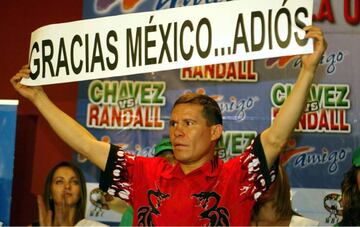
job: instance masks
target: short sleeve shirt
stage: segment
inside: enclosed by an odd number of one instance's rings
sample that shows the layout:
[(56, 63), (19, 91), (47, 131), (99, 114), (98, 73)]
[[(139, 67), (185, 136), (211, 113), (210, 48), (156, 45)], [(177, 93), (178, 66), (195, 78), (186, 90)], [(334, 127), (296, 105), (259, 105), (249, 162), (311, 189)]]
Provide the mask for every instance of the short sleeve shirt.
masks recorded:
[(256, 200), (267, 187), (275, 178), (275, 171), (268, 169), (260, 139), (258, 135), (249, 147), (239, 156), (233, 158), (225, 163), (220, 159), (216, 157), (201, 167), (185, 175), (179, 164), (172, 166), (164, 158), (156, 158), (136, 157), (113, 145), (111, 146), (105, 170), (100, 176), (100, 188), (110, 194), (121, 198), (129, 202), (134, 207), (134, 225), (156, 225), (163, 226), (167, 225), (186, 226), (202, 225), (221, 226), (227, 226), (232, 225), (245, 226), (250, 224), (251, 210)]

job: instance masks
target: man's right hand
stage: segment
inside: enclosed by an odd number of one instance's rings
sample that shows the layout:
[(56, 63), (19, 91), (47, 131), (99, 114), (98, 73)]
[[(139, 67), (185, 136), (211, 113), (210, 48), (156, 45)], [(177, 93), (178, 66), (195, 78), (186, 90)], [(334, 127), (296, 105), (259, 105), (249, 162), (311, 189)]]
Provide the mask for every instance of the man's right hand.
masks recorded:
[(21, 84), (22, 77), (23, 78), (29, 78), (30, 74), (30, 70), (29, 65), (24, 65), (19, 71), (19, 72), (14, 75), (10, 80), (11, 83), (16, 91), (24, 97), (28, 99), (33, 102), (35, 101), (37, 95), (44, 92), (41, 86), (34, 86), (32, 87)]
[(11, 79), (10, 81), (16, 91), (23, 96), (31, 101), (36, 107), (49, 124), (56, 134), (67, 144), (76, 151), (84, 156), (103, 170), (105, 169), (107, 159), (110, 147), (108, 143), (99, 141), (85, 128), (75, 120), (60, 109), (50, 100), (44, 91), (41, 86), (28, 86), (21, 84), (21, 78), (29, 78), (30, 74), (30, 70), (28, 65), (24, 65)]

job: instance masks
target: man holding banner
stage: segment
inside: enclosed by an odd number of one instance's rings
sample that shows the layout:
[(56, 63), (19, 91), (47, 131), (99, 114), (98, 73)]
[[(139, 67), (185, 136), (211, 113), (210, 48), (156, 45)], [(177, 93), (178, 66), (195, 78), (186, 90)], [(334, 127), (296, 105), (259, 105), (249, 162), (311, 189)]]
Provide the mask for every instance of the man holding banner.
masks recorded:
[(177, 164), (173, 166), (158, 158), (135, 157), (116, 146), (95, 139), (89, 132), (73, 119), (59, 109), (49, 99), (41, 87), (29, 87), (20, 83), (21, 79), (29, 77), (30, 71), (29, 66), (24, 66), (11, 80), (12, 85), (23, 96), (30, 100), (38, 109), (56, 133), (69, 145), (76, 151), (85, 156), (102, 170), (101, 188), (109, 193), (128, 201), (134, 208), (134, 225), (209, 225), (213, 226), (226, 225), (235, 225), (244, 226), (250, 224), (251, 209), (256, 200), (275, 178), (276, 174), (271, 168), (284, 148), (304, 109), (304, 105), (318, 65), (327, 45), (321, 29), (313, 26), (306, 26), (306, 38), (314, 38), (314, 53), (302, 55), (302, 66), (296, 83), (291, 93), (286, 100), (272, 125), (261, 133), (246, 150), (243, 154), (225, 163), (215, 155), (215, 147), (223, 131), (221, 111), (215, 100), (205, 95), (187, 94), (180, 97), (175, 103), (172, 110), (170, 121), (170, 139), (173, 145), (173, 151)]

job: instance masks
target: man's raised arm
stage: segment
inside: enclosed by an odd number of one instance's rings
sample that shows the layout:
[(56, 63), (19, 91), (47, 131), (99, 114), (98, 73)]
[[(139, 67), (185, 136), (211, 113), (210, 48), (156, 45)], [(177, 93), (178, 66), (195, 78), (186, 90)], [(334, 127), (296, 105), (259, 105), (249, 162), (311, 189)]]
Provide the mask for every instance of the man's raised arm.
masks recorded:
[(32, 87), (21, 84), (20, 82), (22, 78), (28, 78), (30, 73), (29, 65), (24, 65), (16, 75), (12, 77), (10, 81), (16, 91), (29, 100), (34, 104), (50, 125), (57, 135), (66, 143), (76, 151), (85, 156), (102, 170), (104, 171), (110, 146), (109, 144), (99, 141), (89, 132), (77, 122), (57, 107), (48, 97), (41, 87)]
[(314, 51), (312, 54), (302, 55), (302, 66), (297, 80), (290, 94), (285, 101), (271, 126), (262, 132), (261, 136), (261, 140), (264, 150), (268, 166), (270, 167), (278, 157), (286, 145), (288, 140), (297, 124), (303, 112), (311, 84), (315, 76), (316, 69), (327, 46), (327, 44), (324, 38), (322, 30), (320, 28), (313, 26), (308, 26), (303, 29), (306, 31), (306, 38), (314, 38)]

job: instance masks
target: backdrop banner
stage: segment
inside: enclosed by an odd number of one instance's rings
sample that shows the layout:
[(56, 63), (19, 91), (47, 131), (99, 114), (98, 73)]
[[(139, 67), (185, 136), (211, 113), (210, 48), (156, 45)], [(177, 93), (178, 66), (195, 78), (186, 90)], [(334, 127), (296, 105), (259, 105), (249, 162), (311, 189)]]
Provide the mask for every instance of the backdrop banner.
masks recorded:
[[(332, 226), (341, 219), (340, 192), (340, 184), (346, 171), (350, 168), (352, 153), (360, 144), (360, 99), (359, 61), (360, 57), (360, 1), (316, 0), (312, 3), (307, 1), (245, 1), (241, 0), (229, 2), (210, 1), (154, 0), (84, 0), (84, 18), (93, 18), (123, 14), (128, 15), (145, 12), (165, 11), (170, 8), (192, 8), (200, 4), (217, 8), (212, 13), (215, 18), (220, 17), (222, 26), (234, 27), (226, 34), (218, 34), (211, 18), (212, 37), (229, 36), (232, 43), (239, 13), (229, 22), (227, 17), (232, 14), (232, 9), (223, 10), (226, 4), (245, 4), (248, 14), (243, 16), (244, 27), (251, 27), (245, 21), (251, 21), (253, 16), (255, 24), (261, 24), (262, 19), (253, 15), (257, 11), (264, 15), (265, 35), (264, 46), (258, 53), (268, 48), (269, 34), (268, 25), (275, 22), (276, 14), (288, 8), (290, 15), (294, 15), (291, 4), (299, 4), (293, 9), (307, 8), (309, 13), (307, 19), (313, 18), (313, 22), (324, 30), (328, 44), (328, 48), (320, 63), (315, 80), (311, 88), (304, 113), (281, 159), (289, 177), (292, 188), (292, 200), (294, 209), (304, 216), (318, 220), (320, 224)], [(220, 157), (225, 160), (242, 153), (251, 140), (270, 125), (284, 101), (289, 94), (298, 75), (301, 64), (299, 56), (291, 56), (268, 57), (243, 61), (238, 58), (228, 62), (213, 63), (206, 57), (203, 64), (162, 71), (153, 71), (118, 77), (102, 78), (80, 82), (76, 119), (100, 140), (120, 145), (133, 154), (152, 158), (155, 144), (168, 135), (169, 121), (172, 105), (179, 96), (187, 92), (195, 92), (209, 95), (217, 101), (223, 113), (224, 131), (221, 143)], [(82, 157), (75, 155), (75, 159), (83, 168), (88, 182), (97, 183), (99, 179), (99, 169)], [(202, 9), (180, 15), (185, 18), (203, 18)], [(155, 16), (152, 22), (147, 21), (146, 25), (161, 24), (166, 25), (170, 22)], [(106, 213), (111, 211), (101, 208), (105, 212), (95, 218), (108, 217)], [(287, 20), (284, 13), (280, 13), (279, 20)], [(189, 19), (196, 27), (200, 20)], [(120, 220), (121, 215), (116, 214), (115, 218), (108, 221)], [(206, 28), (201, 26), (201, 34), (207, 34)], [(267, 6), (271, 2), (271, 18)], [(259, 43), (261, 36), (256, 36), (255, 43)], [(188, 44), (194, 40), (190, 33)], [(206, 39), (200, 48), (205, 48), (207, 43)], [(305, 21), (304, 14), (300, 13), (301, 20)], [(166, 50), (162, 59), (168, 59)], [(132, 32), (140, 26), (131, 27)], [(154, 49), (161, 50), (157, 43)], [(277, 44), (273, 36), (274, 49)], [(215, 47), (213, 43), (211, 56)], [(249, 55), (252, 48), (249, 44)], [(193, 44), (194, 52), (197, 45)], [(246, 40), (251, 40), (251, 34)], [(237, 47), (245, 48), (243, 44)], [(282, 41), (287, 37), (281, 36)], [(274, 34), (275, 29), (269, 33)]]

